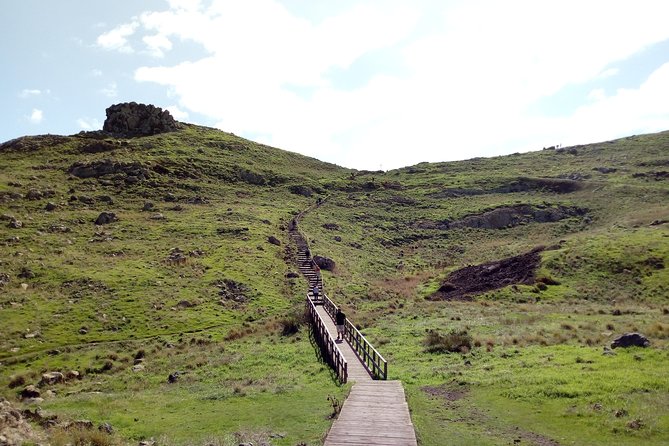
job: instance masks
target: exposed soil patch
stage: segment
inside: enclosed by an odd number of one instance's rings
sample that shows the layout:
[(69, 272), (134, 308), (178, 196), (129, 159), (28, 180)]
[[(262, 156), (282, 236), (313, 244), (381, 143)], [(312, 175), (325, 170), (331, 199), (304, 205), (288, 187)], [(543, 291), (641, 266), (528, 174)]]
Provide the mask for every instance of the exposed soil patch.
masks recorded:
[(523, 284), (530, 285), (535, 283), (535, 273), (540, 263), (540, 252), (545, 248), (539, 247), (525, 254), (483, 264), (465, 267), (450, 274), (442, 284), (438, 291), (427, 298), (431, 300), (470, 300), (471, 296), (510, 285), (515, 284)]
[(446, 230), (467, 227), (471, 228), (494, 229), (498, 229), (514, 227), (520, 225), (534, 222), (541, 223), (556, 222), (568, 218), (585, 216), (587, 212), (585, 208), (562, 206), (563, 205), (553, 206), (541, 205), (537, 206), (527, 205), (518, 205), (514, 206), (504, 206), (479, 214), (469, 215), (459, 220), (451, 221), (420, 221), (414, 225), (419, 229), (431, 229)]
[(466, 388), (453, 389), (443, 385), (441, 386), (427, 386), (421, 387), (421, 390), (431, 397), (443, 399), (444, 400), (450, 402), (459, 400), (466, 396), (468, 392)]

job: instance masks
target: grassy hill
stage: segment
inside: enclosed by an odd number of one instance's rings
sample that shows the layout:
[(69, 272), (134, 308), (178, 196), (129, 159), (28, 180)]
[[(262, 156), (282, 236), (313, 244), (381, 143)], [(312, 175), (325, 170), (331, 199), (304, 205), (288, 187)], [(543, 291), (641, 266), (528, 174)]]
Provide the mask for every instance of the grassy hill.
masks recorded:
[[(286, 274), (296, 271), (286, 228), (293, 215), (323, 197), (324, 204), (306, 215), (301, 223), (315, 253), (332, 258), (338, 267), (325, 275), (326, 289), (389, 360), (391, 378), (404, 381), (420, 444), (664, 444), (669, 441), (669, 352), (669, 225), (669, 132), (636, 136), (608, 142), (486, 159), (418, 165), (388, 172), (358, 172), (262, 145), (213, 129), (183, 124), (181, 131), (120, 140), (95, 132), (70, 136), (26, 137), (0, 145), (0, 253), (0, 394), (20, 405), (17, 392), (52, 371), (78, 371), (80, 378), (41, 387), (43, 410), (63, 418), (110, 422), (116, 433), (103, 441), (135, 441), (153, 437), (166, 444), (236, 444), (246, 440), (280, 445), (319, 444), (331, 422), (329, 396), (342, 400), (347, 392), (317, 358), (306, 327), (289, 334), (300, 320), (305, 282)], [(476, 279), (489, 286), (501, 259), (536, 251), (535, 261), (523, 256), (515, 268), (523, 280), (507, 274), (482, 293), (467, 293), (468, 265), (482, 265)], [(627, 331), (640, 331), (651, 339), (651, 347), (602, 351), (615, 337)], [(93, 224), (102, 212), (113, 213), (106, 224)], [(71, 434), (52, 434), (52, 442), (68, 442)]]

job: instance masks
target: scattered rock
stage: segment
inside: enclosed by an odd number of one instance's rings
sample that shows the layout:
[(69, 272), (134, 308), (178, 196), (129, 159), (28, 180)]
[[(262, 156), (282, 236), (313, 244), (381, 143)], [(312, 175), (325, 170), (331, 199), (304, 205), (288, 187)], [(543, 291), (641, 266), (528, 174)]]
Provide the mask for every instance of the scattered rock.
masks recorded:
[(104, 422), (99, 425), (98, 428), (99, 431), (104, 432), (109, 435), (112, 435), (114, 432), (113, 426), (109, 423), (108, 422)]
[(35, 273), (29, 268), (24, 266), (25, 267), (22, 267), (20, 272), (18, 275), (19, 278), (26, 279), (31, 279), (35, 277)]
[(215, 285), (220, 288), (218, 295), (227, 300), (230, 300), (239, 303), (243, 303), (249, 301), (248, 293), (250, 292), (250, 288), (246, 285), (230, 279), (225, 279), (214, 282)]
[(22, 221), (15, 219), (14, 219), (9, 222), (8, 227), (14, 229), (19, 229), (23, 228), (23, 224)]
[(48, 231), (48, 232), (55, 233), (67, 233), (72, 232), (70, 228), (61, 224), (54, 224), (49, 226)]
[(144, 364), (135, 364), (137, 365), (133, 365), (132, 370), (134, 372), (139, 372), (144, 370), (145, 368)]
[(79, 334), (84, 335), (88, 333), (88, 328), (86, 327), (81, 327), (78, 331)]
[(92, 197), (82, 195), (77, 197), (78, 201), (85, 204), (92, 205), (96, 202), (95, 201)]
[(336, 265), (335, 261), (329, 258), (317, 255), (314, 255), (313, 258), (314, 261), (318, 267), (324, 270), (330, 271), (334, 271), (336, 267)]
[(41, 436), (34, 432), (30, 424), (19, 410), (15, 409), (8, 401), (0, 396), (0, 445), (5, 446), (18, 446), (26, 444), (45, 444)]
[(342, 237), (340, 236), (335, 236), (334, 239), (335, 241), (340, 242), (342, 241)]
[(52, 202), (48, 202), (45, 206), (45, 210), (49, 212), (53, 211), (57, 209), (57, 205), (56, 204)]
[(167, 132), (176, 131), (180, 127), (168, 111), (152, 105), (140, 104), (133, 102), (128, 103), (122, 103), (113, 105), (106, 109), (106, 119), (103, 126), (103, 131), (107, 132), (115, 136), (125, 137), (144, 136)]
[(40, 381), (38, 385), (41, 386), (58, 384), (59, 383), (64, 383), (65, 379), (64, 375), (60, 372), (48, 372), (43, 374)]
[(620, 348), (635, 347), (646, 347), (650, 346), (650, 341), (646, 337), (639, 333), (625, 333), (612, 341), (611, 348), (615, 348), (622, 347)]
[(274, 236), (269, 236), (267, 240), (270, 243), (277, 246), (281, 246), (281, 241), (277, 238)]
[(155, 210), (154, 209), (154, 203), (150, 202), (145, 202), (143, 206), (142, 210), (146, 212)]
[(597, 171), (603, 174), (615, 173), (617, 170), (616, 168), (604, 167), (596, 167), (592, 169), (595, 171)]
[(176, 202), (177, 200), (177, 198), (175, 194), (171, 193), (167, 193), (164, 197), (163, 200), (167, 202)]
[(9, 284), (10, 280), (11, 280), (9, 275), (5, 273), (0, 273), (0, 288), (8, 284)]
[(156, 441), (152, 439), (148, 439), (150, 440), (143, 440), (138, 443), (138, 446), (156, 446)]
[(299, 274), (295, 272), (291, 271), (287, 273), (286, 273), (285, 277), (290, 279), (294, 278), (298, 278), (299, 276)]
[(187, 263), (187, 258), (185, 254), (181, 249), (177, 248), (172, 248), (168, 257), (166, 260), (167, 263), (172, 264), (179, 265)]
[(164, 220), (167, 218), (161, 213), (156, 213), (152, 215), (151, 214), (150, 219), (155, 220)]
[(20, 398), (23, 399), (34, 398), (38, 398), (42, 395), (40, 391), (36, 386), (32, 385), (27, 385), (19, 394)]
[(95, 221), (96, 226), (97, 225), (103, 225), (118, 221), (118, 218), (115, 213), (111, 212), (101, 212)]
[(177, 382), (182, 372), (176, 371), (168, 376), (167, 382), (171, 384)]
[(340, 228), (338, 224), (332, 223), (326, 223), (321, 226), (324, 228), (330, 230), (339, 230)]
[(192, 308), (196, 306), (197, 306), (197, 304), (193, 302), (186, 300), (182, 300), (177, 303), (177, 307), (180, 308)]
[(77, 380), (82, 378), (79, 372), (75, 370), (69, 370), (71, 371), (67, 371), (65, 375), (65, 379), (69, 381), (72, 380), (77, 379)]
[(39, 200), (43, 198), (42, 194), (39, 190), (35, 189), (30, 189), (26, 195), (25, 196), (26, 199), (31, 200)]

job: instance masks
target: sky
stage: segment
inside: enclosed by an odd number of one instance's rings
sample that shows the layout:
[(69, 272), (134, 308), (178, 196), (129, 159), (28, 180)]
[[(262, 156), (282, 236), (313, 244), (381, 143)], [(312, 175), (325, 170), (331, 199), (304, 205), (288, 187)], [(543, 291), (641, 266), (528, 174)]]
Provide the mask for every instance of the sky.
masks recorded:
[(152, 104), (169, 110), (177, 120), (218, 128), (256, 141), (351, 168), (385, 170), (426, 162), (446, 161), (537, 150), (559, 144), (565, 146), (669, 129), (669, 1), (479, 0), (117, 0), (110, 2), (83, 0), (0, 0), (0, 141), (43, 133), (67, 134), (101, 129), (108, 105), (132, 101)]

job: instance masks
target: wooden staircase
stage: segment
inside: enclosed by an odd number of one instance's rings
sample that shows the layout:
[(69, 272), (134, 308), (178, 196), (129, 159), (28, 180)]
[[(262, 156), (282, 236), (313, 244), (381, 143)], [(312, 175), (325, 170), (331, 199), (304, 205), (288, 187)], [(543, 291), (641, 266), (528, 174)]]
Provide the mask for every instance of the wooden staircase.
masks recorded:
[[(291, 221), (289, 228), (290, 237), (297, 247), (297, 256), (298, 268), (308, 281), (307, 306), (311, 318), (314, 335), (325, 360), (335, 371), (341, 382), (345, 382), (350, 378), (354, 383), (338, 417), (331, 428), (324, 442), (324, 446), (361, 446), (366, 445), (389, 446), (418, 446), (402, 384), (398, 381), (387, 381), (387, 362), (354, 326), (348, 319), (346, 323), (346, 334), (344, 342), (338, 343), (334, 340), (336, 334), (333, 316), (337, 306), (325, 294), (321, 273), (313, 261), (307, 240), (296, 226), (300, 219), (309, 209), (302, 212)], [(312, 291), (318, 285), (320, 292), (319, 298), (315, 300)]]

